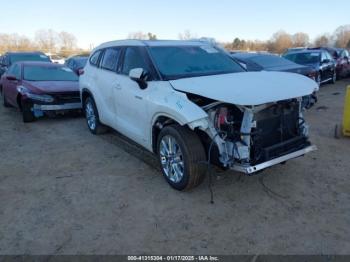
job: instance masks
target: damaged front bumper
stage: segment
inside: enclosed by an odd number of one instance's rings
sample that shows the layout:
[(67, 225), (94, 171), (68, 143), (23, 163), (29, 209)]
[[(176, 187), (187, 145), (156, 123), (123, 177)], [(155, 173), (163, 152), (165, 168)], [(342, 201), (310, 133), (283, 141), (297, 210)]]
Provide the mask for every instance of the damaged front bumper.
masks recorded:
[(33, 110), (48, 111), (57, 111), (66, 110), (81, 109), (82, 107), (81, 103), (68, 103), (64, 104), (34, 104), (33, 106)]
[(283, 163), (289, 160), (303, 156), (306, 154), (317, 150), (317, 146), (311, 145), (301, 150), (273, 159), (257, 165), (251, 166), (252, 165), (242, 164), (234, 164), (230, 169), (241, 172), (246, 174), (251, 175), (257, 172), (273, 166), (279, 164)]
[(207, 121), (208, 125), (200, 124), (198, 121), (194, 123), (206, 133), (217, 148), (213, 155), (213, 162), (225, 168), (237, 171), (245, 174), (250, 175), (275, 165), (287, 162), (289, 160), (300, 157), (318, 149), (308, 140), (308, 127), (303, 117), (302, 110), (302, 98), (299, 98), (256, 106), (238, 106), (223, 104), (214, 104), (206, 110), (209, 116)]

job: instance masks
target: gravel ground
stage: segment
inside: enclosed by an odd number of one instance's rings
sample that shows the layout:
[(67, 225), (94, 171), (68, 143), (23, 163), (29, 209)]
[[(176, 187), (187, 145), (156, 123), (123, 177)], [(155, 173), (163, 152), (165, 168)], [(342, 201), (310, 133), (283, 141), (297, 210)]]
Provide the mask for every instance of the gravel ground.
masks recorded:
[(246, 177), (231, 171), (217, 174), (214, 187), (215, 204), (211, 204), (207, 179), (199, 188), (187, 193), (176, 192), (168, 186), (159, 171), (154, 157), (123, 138), (115, 132), (100, 136), (94, 136), (89, 133), (83, 118), (63, 117), (45, 119), (29, 124), (22, 123), (20, 114), (14, 109), (0, 108), (0, 254), (202, 254), (350, 254), (350, 138), (334, 139), (334, 128), (342, 119), (345, 88), (350, 82), (344, 79), (335, 85), (322, 86), (319, 96), (319, 103), (305, 115), (311, 126), (312, 140), (320, 149), (316, 152), (265, 171), (260, 176)]

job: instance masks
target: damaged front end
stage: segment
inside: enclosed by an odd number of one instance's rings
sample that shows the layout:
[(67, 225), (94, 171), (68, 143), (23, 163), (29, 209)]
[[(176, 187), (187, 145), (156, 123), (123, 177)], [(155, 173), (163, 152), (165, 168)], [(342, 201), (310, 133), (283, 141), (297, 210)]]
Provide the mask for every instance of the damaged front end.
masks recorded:
[(201, 107), (208, 113), (208, 125), (201, 125), (201, 129), (206, 132), (211, 139), (217, 150), (215, 156), (217, 158), (215, 162), (219, 163), (222, 167), (231, 169), (248, 174), (252, 174), (259, 171), (277, 164), (283, 163), (291, 159), (302, 156), (317, 149), (309, 142), (308, 135), (308, 128), (302, 115), (303, 107), (302, 98), (297, 98), (255, 106), (239, 106), (217, 102), (214, 102)]

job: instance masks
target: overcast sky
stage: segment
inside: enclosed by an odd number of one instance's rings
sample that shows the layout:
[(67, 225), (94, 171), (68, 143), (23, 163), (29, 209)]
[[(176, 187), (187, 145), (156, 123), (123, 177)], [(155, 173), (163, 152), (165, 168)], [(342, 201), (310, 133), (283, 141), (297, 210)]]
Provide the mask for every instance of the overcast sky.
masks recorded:
[(350, 0), (282, 0), (247, 0), (243, 1), (225, 0), (200, 0), (196, 1), (186, 0), (60, 0), (53, 1), (46, 0), (11, 0), (1, 2), (0, 8), (1, 12), (0, 33), (16, 33), (33, 38), (37, 30), (50, 28), (56, 31), (66, 31), (72, 33), (77, 37), (79, 46), (86, 48), (103, 42), (118, 39), (125, 39), (130, 32), (140, 31), (155, 33), (159, 39), (177, 39), (179, 34), (185, 30), (189, 30), (199, 36), (213, 37), (220, 41), (231, 41), (236, 37), (252, 40), (256, 39), (265, 40), (269, 39), (273, 33), (281, 29), (291, 33), (302, 31), (308, 33), (312, 39), (321, 34), (327, 32), (332, 33), (339, 25), (350, 24)]

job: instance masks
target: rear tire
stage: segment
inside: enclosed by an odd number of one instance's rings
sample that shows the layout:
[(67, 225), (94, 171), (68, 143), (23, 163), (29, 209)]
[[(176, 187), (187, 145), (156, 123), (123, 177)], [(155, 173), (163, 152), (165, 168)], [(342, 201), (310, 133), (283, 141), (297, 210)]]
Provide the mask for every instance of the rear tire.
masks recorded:
[(6, 98), (5, 93), (2, 93), (3, 105), (5, 107), (10, 107), (11, 105), (7, 102)]
[(163, 175), (172, 188), (181, 191), (185, 191), (197, 187), (203, 180), (206, 173), (206, 156), (204, 148), (197, 134), (185, 127), (177, 125), (171, 125), (162, 129), (158, 137), (157, 146), (158, 157)]
[(27, 102), (22, 102), (22, 112), (23, 122), (25, 123), (29, 123), (35, 121), (35, 117), (32, 111), (32, 104)]
[(93, 98), (91, 97), (87, 97), (84, 102), (84, 108), (87, 125), (91, 133), (97, 135), (105, 133), (108, 131), (108, 128), (100, 122), (97, 108)]

